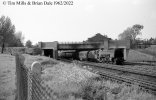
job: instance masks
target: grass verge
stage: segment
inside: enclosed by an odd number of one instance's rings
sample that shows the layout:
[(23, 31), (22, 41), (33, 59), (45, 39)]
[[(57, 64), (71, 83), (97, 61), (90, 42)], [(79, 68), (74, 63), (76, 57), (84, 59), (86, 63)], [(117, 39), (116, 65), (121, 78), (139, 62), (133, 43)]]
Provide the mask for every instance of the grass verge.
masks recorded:
[(99, 75), (95, 74), (81, 68), (79, 67), (81, 66), (74, 64), (70, 64), (60, 63), (58, 64), (57, 64), (52, 67), (47, 68), (43, 71), (42, 78), (46, 83), (57, 95), (57, 100), (155, 100), (156, 96), (153, 95), (149, 93), (144, 92), (140, 90), (139, 90), (137, 85), (131, 86), (127, 86), (124, 84), (120, 84), (112, 82), (111, 81), (102, 79)]

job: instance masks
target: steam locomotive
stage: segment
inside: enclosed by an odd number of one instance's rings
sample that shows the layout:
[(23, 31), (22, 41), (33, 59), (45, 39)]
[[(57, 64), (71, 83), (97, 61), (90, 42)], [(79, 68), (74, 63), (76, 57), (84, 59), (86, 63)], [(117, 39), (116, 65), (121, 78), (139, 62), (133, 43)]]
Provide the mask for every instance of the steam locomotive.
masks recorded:
[(126, 58), (128, 54), (128, 50), (121, 48), (115, 48), (117, 49), (112, 49), (106, 50), (102, 49), (86, 52), (81, 52), (79, 53), (79, 57), (81, 61), (85, 60), (98, 62), (103, 63), (113, 63), (118, 65), (119, 64), (123, 64), (126, 59)]
[[(89, 51), (80, 51), (77, 56), (78, 60), (83, 61), (91, 61), (103, 63), (110, 63), (119, 65), (123, 64), (126, 59), (126, 58), (128, 54), (129, 50), (124, 48), (114, 48), (110, 49), (106, 49), (108, 50), (102, 49), (95, 50)], [(63, 52), (59, 53), (59, 56), (62, 58), (70, 59), (74, 59), (75, 53), (76, 52)]]

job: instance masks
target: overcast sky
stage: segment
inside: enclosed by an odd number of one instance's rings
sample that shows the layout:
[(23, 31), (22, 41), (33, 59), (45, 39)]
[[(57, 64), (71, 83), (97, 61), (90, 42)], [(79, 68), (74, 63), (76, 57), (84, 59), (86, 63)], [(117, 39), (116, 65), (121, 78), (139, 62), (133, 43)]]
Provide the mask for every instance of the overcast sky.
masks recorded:
[[(113, 39), (117, 39), (119, 34), (123, 32), (127, 27), (130, 27), (135, 24), (140, 24), (144, 26), (144, 28), (142, 31), (143, 35), (139, 38), (148, 38), (152, 37), (156, 38), (156, 0), (72, 0), (74, 5), (26, 5), (16, 5), (18, 4), (12, 5), (7, 2), (10, 1), (15, 2), (20, 0), (0, 0), (0, 16), (3, 15), (10, 17), (12, 21), (16, 28), (16, 31), (21, 31), (25, 37), (25, 41), (29, 39), (34, 43), (41, 41), (45, 42), (46, 41), (57, 41), (61, 42), (82, 41), (98, 33), (104, 34)], [(51, 0), (53, 2), (58, 0)], [(24, 0), (26, 1), (30, 1), (32, 0)], [(42, 0), (38, 0), (39, 3)], [(43, 0), (46, 1), (50, 1), (50, 0)], [(38, 1), (34, 0), (33, 1)], [(69, 1), (71, 0), (66, 0)]]

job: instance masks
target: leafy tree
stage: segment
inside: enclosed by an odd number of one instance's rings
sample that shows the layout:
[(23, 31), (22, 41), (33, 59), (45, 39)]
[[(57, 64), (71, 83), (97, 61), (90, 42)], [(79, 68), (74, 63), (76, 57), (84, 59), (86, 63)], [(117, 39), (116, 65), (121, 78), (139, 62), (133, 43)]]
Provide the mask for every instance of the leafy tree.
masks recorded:
[(11, 47), (23, 47), (24, 45), (23, 44), (24, 38), (22, 34), (22, 32), (18, 32), (14, 34), (13, 41), (10, 42), (8, 46)]
[(152, 37), (148, 40), (150, 44), (156, 44), (156, 38), (152, 38)]
[(156, 44), (156, 37), (153, 41), (153, 44)]
[(123, 40), (127, 40), (127, 39), (131, 41), (131, 47), (132, 49), (135, 45), (136, 39), (137, 36), (142, 34), (141, 31), (143, 29), (143, 25), (136, 24), (131, 27), (128, 27), (126, 30), (125, 29), (123, 33), (119, 34), (118, 38), (119, 36), (119, 39)]
[(26, 43), (26, 47), (31, 48), (33, 47), (32, 43), (29, 39)]
[(1, 53), (3, 53), (6, 43), (7, 44), (13, 40), (14, 39), (15, 27), (16, 26), (12, 25), (12, 23), (9, 17), (1, 16), (0, 21), (0, 45), (2, 46), (2, 50)]
[(15, 35), (16, 39), (19, 39), (23, 45), (24, 37), (25, 36), (23, 36), (21, 31), (17, 32)]
[(106, 36), (108, 35), (102, 35), (99, 33), (96, 34), (96, 35), (92, 37), (87, 39), (87, 42), (104, 42), (104, 39), (111, 39)]

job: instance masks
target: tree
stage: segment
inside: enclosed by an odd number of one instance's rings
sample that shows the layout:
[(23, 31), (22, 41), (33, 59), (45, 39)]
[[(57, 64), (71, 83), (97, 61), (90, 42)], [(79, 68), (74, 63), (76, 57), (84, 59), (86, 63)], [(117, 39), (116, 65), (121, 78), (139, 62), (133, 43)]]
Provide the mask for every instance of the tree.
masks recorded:
[(33, 48), (32, 43), (29, 39), (26, 43), (26, 47), (31, 48), (32, 46)]
[(16, 41), (15, 42), (16, 46), (21, 47), (25, 46), (23, 45), (24, 37), (25, 36), (23, 36), (21, 31), (18, 31), (20, 32), (15, 33), (15, 37)]
[(23, 43), (24, 39), (24, 36), (23, 36), (21, 31), (20, 31), (16, 33), (15, 32), (15, 36), (18, 40), (19, 38), (22, 43)]
[(17, 32), (17, 34), (16, 32), (12, 38), (14, 39), (8, 43), (8, 46), (11, 47), (23, 47), (24, 45), (23, 44), (24, 38), (22, 34), (22, 32)]
[(92, 37), (87, 39), (87, 42), (104, 42), (104, 39), (111, 39), (106, 36), (108, 35), (101, 35), (100, 33), (96, 33), (98, 34), (94, 34), (96, 35)]
[(125, 29), (123, 33), (119, 34), (119, 36), (118, 36), (120, 40), (127, 40), (127, 39), (131, 41), (131, 48), (133, 48), (135, 44), (136, 40), (136, 38), (137, 36), (142, 34), (141, 31), (143, 29), (143, 25), (136, 24), (131, 27), (128, 27), (126, 30)]
[(12, 25), (12, 23), (9, 17), (1, 16), (0, 21), (0, 45), (2, 46), (2, 50), (1, 53), (3, 53), (6, 43), (7, 44), (13, 40), (14, 39), (15, 27), (16, 26)]

